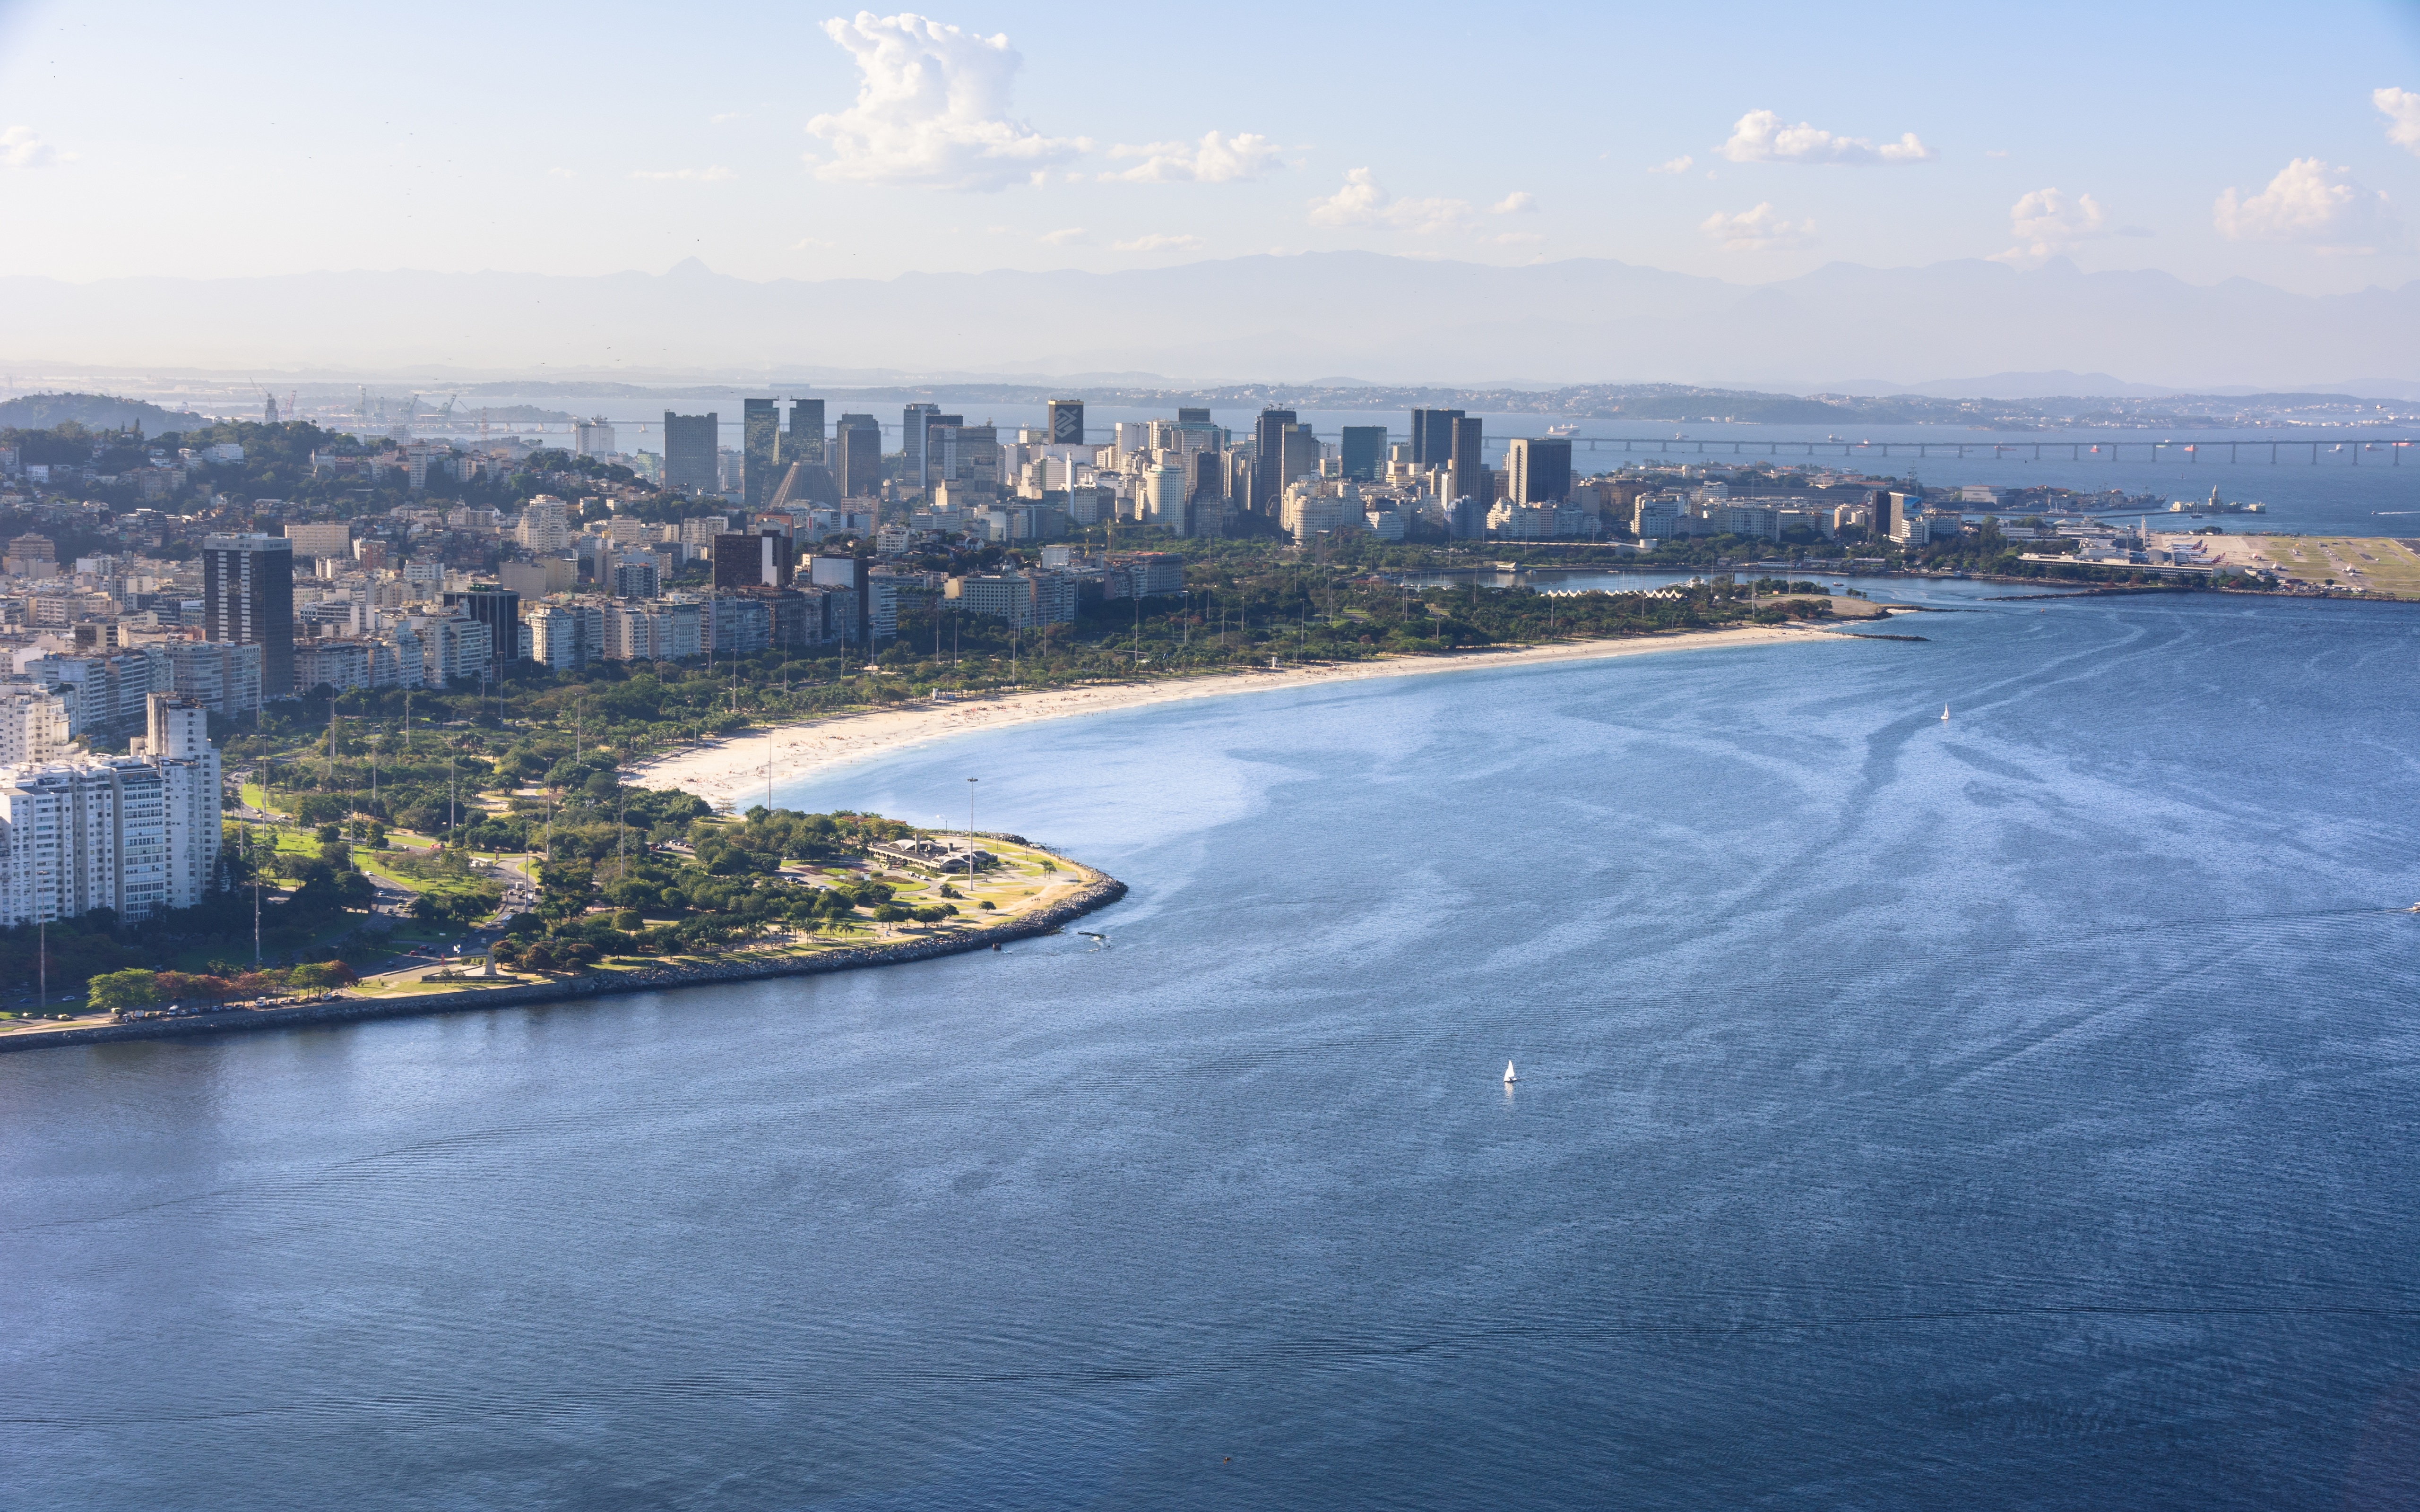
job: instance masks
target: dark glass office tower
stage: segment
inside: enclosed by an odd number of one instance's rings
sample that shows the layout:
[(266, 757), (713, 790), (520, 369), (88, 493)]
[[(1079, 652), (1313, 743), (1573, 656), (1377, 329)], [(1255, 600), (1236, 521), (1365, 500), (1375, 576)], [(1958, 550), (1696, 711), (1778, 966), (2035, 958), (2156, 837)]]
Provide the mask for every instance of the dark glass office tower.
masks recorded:
[(1410, 411), (1412, 460), (1415, 465), (1425, 468), (1448, 465), (1452, 455), (1454, 424), (1464, 418), (1464, 411), (1457, 409), (1416, 409)]
[(1284, 433), (1296, 423), (1296, 412), (1288, 409), (1264, 409), (1255, 421), (1254, 433), (1256, 459), (1252, 502), (1254, 513), (1275, 516), (1287, 478)]
[(442, 596), (446, 608), (461, 608), (470, 619), (488, 627), (491, 640), (491, 667), (494, 676), (502, 678), (520, 656), (519, 593), (487, 585), (475, 585), (467, 592), (448, 592)]
[(1508, 445), (1508, 501), (1514, 504), (1540, 505), (1560, 501), (1570, 497), (1572, 479), (1572, 446), (1569, 438), (1516, 438)]
[(1076, 446), (1084, 444), (1085, 420), (1083, 401), (1068, 399), (1049, 400), (1047, 410), (1050, 440), (1053, 445)]
[(1321, 471), (1323, 450), (1311, 426), (1304, 424), (1287, 425), (1282, 433), (1283, 471), (1276, 496), (1281, 501), (1285, 486), (1307, 475), (1316, 477)]
[(845, 500), (879, 496), (883, 473), (883, 457), (879, 422), (870, 414), (844, 413), (838, 422), (835, 478)]
[(904, 406), (901, 434), (903, 461), (902, 479), (919, 488), (929, 486), (927, 461), (928, 427), (939, 420), (938, 406), (930, 403), (911, 403)]
[(1486, 517), (1493, 504), (1493, 485), (1482, 459), (1483, 442), (1482, 422), (1477, 418), (1457, 417), (1451, 423), (1449, 466), (1451, 481), (1448, 502), (1454, 535), (1458, 538), (1476, 538), (1484, 534)]
[(205, 629), (207, 640), (228, 644), (256, 644), (262, 646), (262, 696), (282, 697), (292, 693), (293, 556), (291, 543), (285, 538), (261, 534), (211, 534), (203, 543)]
[(751, 509), (762, 507), (778, 486), (783, 470), (780, 463), (780, 420), (778, 400), (751, 398), (743, 400), (743, 502)]
[(826, 460), (825, 450), (826, 434), (825, 403), (820, 399), (799, 399), (792, 402), (788, 430), (784, 438), (781, 456), (784, 462), (822, 463)]
[(1374, 481), (1381, 477), (1385, 469), (1388, 432), (1385, 426), (1348, 426), (1342, 429), (1341, 464), (1344, 476), (1364, 481)]
[(719, 491), (719, 416), (715, 413), (686, 417), (667, 410), (664, 416), (664, 444), (663, 483), (667, 488), (709, 493)]

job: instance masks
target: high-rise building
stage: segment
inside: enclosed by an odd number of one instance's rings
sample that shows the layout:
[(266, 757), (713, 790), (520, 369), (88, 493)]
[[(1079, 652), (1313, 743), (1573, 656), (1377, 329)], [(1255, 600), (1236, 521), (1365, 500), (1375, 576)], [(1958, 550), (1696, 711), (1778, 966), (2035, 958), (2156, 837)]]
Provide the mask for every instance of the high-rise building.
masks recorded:
[(206, 640), (227, 644), (258, 644), (263, 650), (262, 690), (265, 697), (281, 698), (292, 693), (293, 556), (291, 543), (284, 538), (258, 534), (214, 534), (204, 537), (203, 553)]
[(759, 585), (786, 588), (794, 571), (794, 543), (789, 535), (773, 530), (752, 533), (726, 533), (716, 536), (713, 543), (712, 583), (719, 590)]
[(1450, 447), (1447, 467), (1450, 481), (1447, 502), (1453, 536), (1462, 540), (1484, 536), (1486, 517), (1493, 505), (1493, 484), (1483, 461), (1483, 423), (1479, 417), (1457, 417), (1451, 422)]
[(70, 716), (64, 697), (55, 689), (32, 681), (0, 689), (0, 766), (48, 760), (67, 752), (70, 737)]
[(1378, 480), (1384, 472), (1388, 433), (1385, 426), (1348, 426), (1342, 429), (1341, 464), (1343, 476), (1367, 482)]
[(659, 567), (652, 561), (625, 560), (614, 564), (612, 571), (611, 590), (613, 596), (620, 599), (653, 599), (659, 592)]
[[(1311, 426), (1304, 424), (1293, 424), (1285, 427), (1281, 434), (1283, 484), (1291, 484), (1304, 476), (1316, 477), (1321, 473), (1323, 450)], [(1279, 493), (1281, 500), (1283, 491), (1281, 486)]]
[(615, 428), (601, 415), (586, 421), (577, 422), (574, 426), (574, 455), (584, 457), (610, 455), (616, 451)]
[(921, 490), (930, 486), (926, 465), (926, 426), (939, 417), (938, 405), (921, 402), (903, 406), (902, 437), (903, 480)]
[(955, 416), (941, 416), (927, 425), (924, 471), (930, 483), (997, 483), (1001, 481), (1002, 453), (995, 424), (966, 425)]
[(749, 398), (743, 400), (742, 492), (744, 503), (751, 508), (761, 507), (780, 482), (780, 418), (778, 401), (772, 398)]
[(781, 455), (783, 461), (820, 464), (826, 461), (826, 435), (825, 402), (820, 399), (799, 399), (792, 402), (788, 430), (784, 436)]
[(1271, 409), (1264, 410), (1255, 420), (1254, 436), (1256, 461), (1251, 508), (1256, 513), (1274, 517), (1289, 476), (1285, 471), (1284, 434), (1297, 421), (1294, 410)]
[(1452, 456), (1454, 424), (1465, 417), (1460, 409), (1416, 409), (1410, 411), (1411, 463), (1419, 468), (1446, 466)]
[(488, 585), (475, 585), (467, 591), (446, 593), (443, 596), (444, 607), (459, 612), (488, 631), (489, 651), (487, 668), (465, 664), (453, 675), (474, 676), (483, 671), (501, 679), (520, 655), (520, 594)]
[(1515, 505), (1541, 505), (1559, 502), (1570, 497), (1572, 483), (1572, 446), (1569, 438), (1515, 438), (1507, 445), (1508, 501)]
[(879, 422), (871, 414), (845, 413), (839, 418), (837, 437), (838, 454), (833, 471), (844, 499), (870, 498), (879, 496), (883, 472), (883, 457)]
[(1048, 428), (1050, 443), (1055, 446), (1075, 446), (1084, 444), (1085, 424), (1084, 405), (1082, 401), (1071, 399), (1053, 399), (1047, 405)]
[(1192, 408), (1181, 406), (1177, 412), (1177, 424), (1181, 426), (1196, 426), (1208, 427), (1213, 425), (1210, 408), (1205, 407)]
[(700, 494), (719, 491), (719, 416), (715, 412), (687, 417), (667, 410), (664, 416), (663, 487)]
[(148, 733), (133, 755), (97, 758), (76, 753), (0, 767), (0, 927), (55, 921), (107, 907), (128, 923), (198, 903), (214, 879), (221, 832), (218, 757), (207, 740), (207, 711), (194, 701), (155, 693), (148, 712)]

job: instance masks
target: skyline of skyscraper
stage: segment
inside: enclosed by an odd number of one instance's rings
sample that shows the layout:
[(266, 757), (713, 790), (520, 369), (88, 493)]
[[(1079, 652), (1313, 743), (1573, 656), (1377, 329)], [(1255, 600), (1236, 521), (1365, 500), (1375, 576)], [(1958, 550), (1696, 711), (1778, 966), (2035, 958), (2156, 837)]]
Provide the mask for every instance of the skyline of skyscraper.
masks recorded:
[(1478, 417), (1464, 417), (1457, 412), (1450, 425), (1450, 449), (1448, 465), (1450, 477), (1450, 513), (1453, 533), (1457, 538), (1476, 538), (1484, 534), (1486, 517), (1493, 504), (1492, 480), (1483, 460), (1483, 422)]
[(1509, 502), (1534, 505), (1559, 502), (1570, 497), (1572, 479), (1572, 443), (1568, 438), (1515, 438), (1509, 441), (1506, 464)]
[(293, 560), (291, 543), (284, 537), (249, 533), (206, 535), (203, 545), (205, 637), (224, 644), (256, 644), (262, 647), (261, 692), (265, 697), (281, 697), (292, 691)]
[(700, 493), (719, 490), (719, 415), (715, 412), (685, 416), (667, 409), (664, 413), (663, 486)]
[(1047, 405), (1047, 424), (1051, 445), (1083, 445), (1085, 434), (1085, 409), (1083, 401), (1072, 399), (1052, 399)]
[(845, 500), (878, 496), (883, 475), (883, 453), (879, 421), (869, 413), (845, 413), (840, 416), (835, 440), (837, 451), (833, 468), (834, 480)]
[(1273, 408), (1263, 410), (1254, 422), (1255, 462), (1251, 505), (1254, 514), (1274, 516), (1284, 487), (1284, 440), (1286, 429), (1296, 423), (1296, 411)]

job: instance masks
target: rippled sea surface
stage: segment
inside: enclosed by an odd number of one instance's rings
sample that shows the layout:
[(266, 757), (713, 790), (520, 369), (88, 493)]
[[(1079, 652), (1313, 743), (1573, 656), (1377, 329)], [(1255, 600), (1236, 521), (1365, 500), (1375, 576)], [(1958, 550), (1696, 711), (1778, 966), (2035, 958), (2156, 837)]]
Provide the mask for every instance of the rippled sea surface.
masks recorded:
[(1135, 889), (1082, 935), (854, 977), (294, 1033), (0, 1057), (0, 1504), (35, 1508), (1368, 1506), (2360, 1507), (2408, 1505), (2420, 1487), (2419, 966), (2420, 610), (2191, 598), (2013, 601), (1944, 588), (1896, 640), (1728, 649), (1213, 700), (943, 743), (795, 788), (784, 801), (964, 820), (1020, 832), (1107, 867)]

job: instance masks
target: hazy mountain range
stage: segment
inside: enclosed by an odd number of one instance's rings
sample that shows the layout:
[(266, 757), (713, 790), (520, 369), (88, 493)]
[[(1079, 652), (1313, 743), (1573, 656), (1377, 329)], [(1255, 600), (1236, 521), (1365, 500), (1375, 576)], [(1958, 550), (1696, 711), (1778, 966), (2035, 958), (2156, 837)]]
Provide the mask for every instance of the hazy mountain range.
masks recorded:
[(218, 280), (0, 278), (0, 363), (33, 372), (88, 366), (485, 372), (569, 378), (772, 375), (855, 382), (1029, 378), (1087, 384), (1265, 381), (1546, 385), (1652, 380), (1789, 392), (1911, 393), (2022, 398), (2055, 393), (2147, 394), (2290, 389), (2401, 397), (2420, 393), (2420, 284), (2339, 296), (2304, 297), (2242, 279), (2198, 286), (2161, 272), (2083, 272), (2061, 259), (2028, 272), (1980, 260), (1887, 270), (1836, 263), (1797, 278), (1756, 286), (1589, 258), (1511, 268), (1355, 253), (1256, 256), (1121, 272), (910, 273), (889, 280), (748, 282), (688, 261), (662, 274), (556, 275), (350, 271)]

